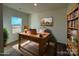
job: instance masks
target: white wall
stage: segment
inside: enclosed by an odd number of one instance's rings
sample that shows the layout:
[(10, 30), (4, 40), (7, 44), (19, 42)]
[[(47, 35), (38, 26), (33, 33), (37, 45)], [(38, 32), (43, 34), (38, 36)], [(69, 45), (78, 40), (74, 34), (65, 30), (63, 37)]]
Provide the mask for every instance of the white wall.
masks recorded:
[(14, 41), (18, 39), (18, 34), (14, 34), (12, 33), (11, 24), (11, 17), (13, 16), (17, 16), (21, 18), (22, 18), (23, 22), (22, 21), (23, 25), (22, 23), (23, 27), (24, 25), (28, 25), (28, 16), (30, 15), (23, 13), (22, 13), (18, 11), (14, 10), (4, 6), (3, 9), (3, 27), (7, 29), (8, 31), (9, 37), (7, 43), (13, 42)]
[(39, 23), (40, 19), (39, 21), (39, 14), (38, 13), (34, 13), (30, 15), (30, 22), (29, 20), (30, 24), (30, 27), (33, 28), (39, 29), (40, 24)]
[(41, 12), (42, 13), (32, 14), (31, 17), (30, 21), (31, 19), (31, 25), (30, 23), (31, 27), (33, 27), (39, 29), (40, 27), (40, 19), (44, 17), (48, 17), (52, 16), (53, 18), (54, 25), (51, 27), (46, 27), (50, 29), (56, 38), (58, 42), (63, 43), (65, 43), (66, 45), (67, 41), (67, 37), (66, 32), (67, 28), (66, 24), (67, 26), (66, 15), (66, 8), (62, 8), (62, 9), (53, 10)]

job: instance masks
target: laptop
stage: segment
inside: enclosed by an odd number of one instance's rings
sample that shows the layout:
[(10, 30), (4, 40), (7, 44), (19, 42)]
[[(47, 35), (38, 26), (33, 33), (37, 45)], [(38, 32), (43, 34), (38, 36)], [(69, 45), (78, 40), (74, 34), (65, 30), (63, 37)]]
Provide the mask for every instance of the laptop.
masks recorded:
[(30, 33), (33, 34), (37, 35), (37, 30), (35, 29), (30, 29)]

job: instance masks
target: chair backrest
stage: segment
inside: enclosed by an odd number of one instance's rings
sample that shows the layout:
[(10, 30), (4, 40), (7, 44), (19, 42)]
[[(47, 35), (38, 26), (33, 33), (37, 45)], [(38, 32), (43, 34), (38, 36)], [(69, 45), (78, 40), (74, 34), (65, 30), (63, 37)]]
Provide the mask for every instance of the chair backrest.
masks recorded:
[(50, 33), (49, 37), (49, 41), (56, 42), (56, 38), (55, 37), (50, 29), (47, 29), (44, 31)]
[(52, 33), (50, 29), (45, 29), (44, 32), (46, 32), (50, 33), (51, 36)]

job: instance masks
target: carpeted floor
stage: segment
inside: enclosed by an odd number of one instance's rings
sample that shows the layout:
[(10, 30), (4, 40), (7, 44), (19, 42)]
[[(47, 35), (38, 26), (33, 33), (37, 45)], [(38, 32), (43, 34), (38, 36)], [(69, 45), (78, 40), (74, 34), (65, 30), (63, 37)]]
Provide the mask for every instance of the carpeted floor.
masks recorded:
[[(32, 52), (34, 52), (34, 54), (29, 53), (29, 52), (22, 49), (20, 51), (18, 48), (18, 44), (13, 44), (15, 45), (5, 47), (5, 51), (4, 49), (5, 54), (3, 55), (8, 56), (34, 56), (38, 55), (37, 52), (38, 54), (38, 50), (37, 45), (39, 44), (32, 42), (31, 42), (26, 45), (24, 45), (28, 42), (24, 42), (26, 43), (22, 43), (21, 45)], [(45, 54), (43, 55), (46, 56), (68, 56), (69, 55), (67, 51), (66, 50), (66, 46), (64, 44), (58, 43), (57, 43), (55, 47), (53, 43), (50, 43), (50, 45), (47, 49)], [(35, 54), (37, 55), (34, 55)]]

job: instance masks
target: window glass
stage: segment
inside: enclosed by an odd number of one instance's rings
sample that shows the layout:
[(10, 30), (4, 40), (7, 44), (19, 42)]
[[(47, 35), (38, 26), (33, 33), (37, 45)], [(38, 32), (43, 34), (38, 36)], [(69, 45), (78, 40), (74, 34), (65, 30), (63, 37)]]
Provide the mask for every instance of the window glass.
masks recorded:
[(22, 30), (22, 18), (20, 18), (16, 16), (12, 16), (11, 21), (12, 29), (12, 33), (20, 33)]

